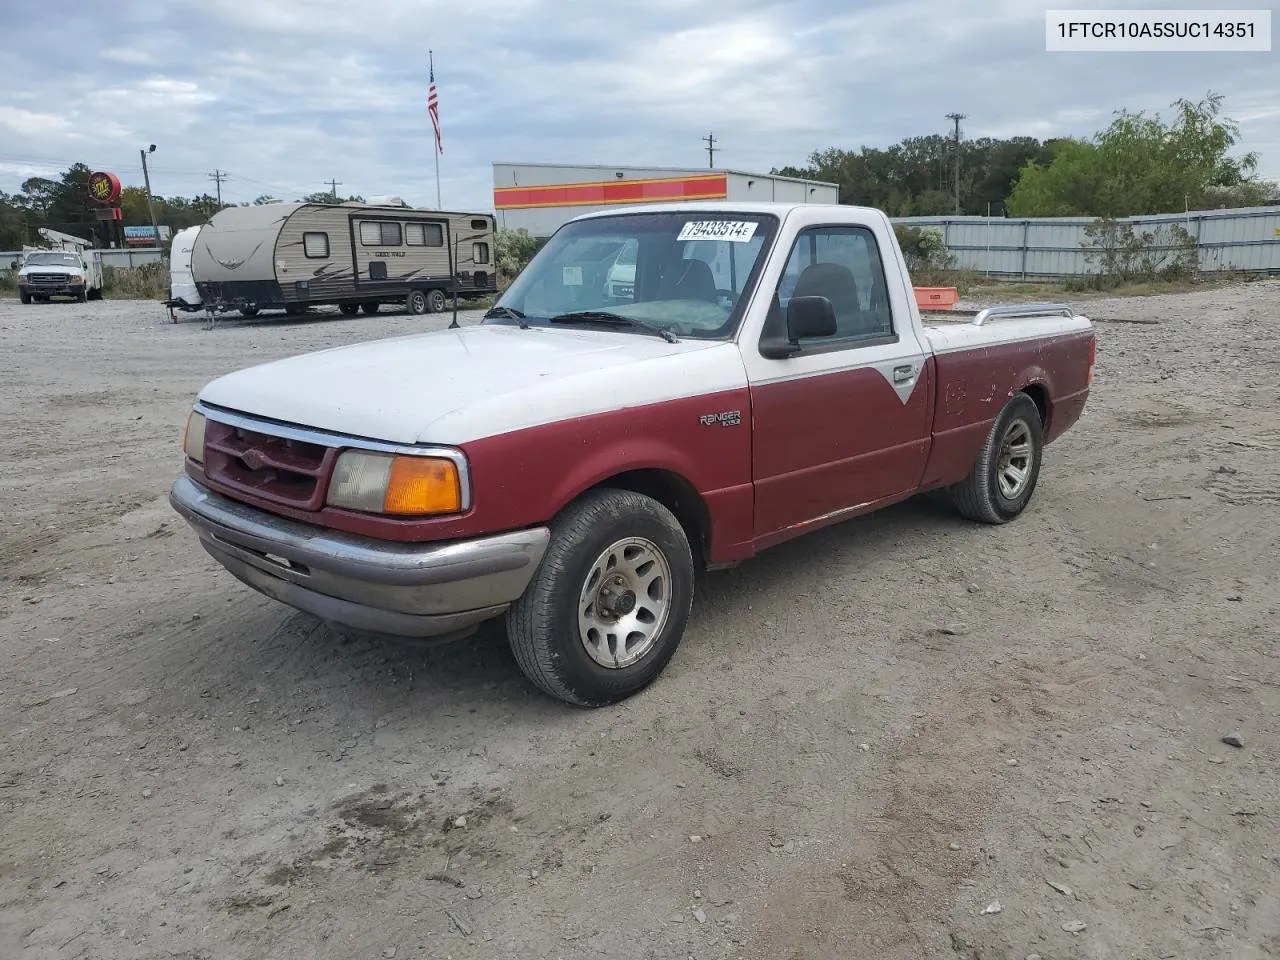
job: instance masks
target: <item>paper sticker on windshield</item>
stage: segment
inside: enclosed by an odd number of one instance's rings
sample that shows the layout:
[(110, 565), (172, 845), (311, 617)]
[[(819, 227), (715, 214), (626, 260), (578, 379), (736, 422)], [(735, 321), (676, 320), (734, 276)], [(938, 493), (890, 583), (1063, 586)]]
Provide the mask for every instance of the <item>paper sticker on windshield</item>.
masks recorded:
[(563, 269), (563, 284), (566, 286), (579, 286), (583, 284), (583, 271), (581, 266), (565, 266)]
[(757, 227), (757, 222), (714, 220), (706, 221), (690, 221), (685, 224), (677, 237), (677, 241), (706, 240), (718, 240), (734, 242), (748, 242), (752, 237)]

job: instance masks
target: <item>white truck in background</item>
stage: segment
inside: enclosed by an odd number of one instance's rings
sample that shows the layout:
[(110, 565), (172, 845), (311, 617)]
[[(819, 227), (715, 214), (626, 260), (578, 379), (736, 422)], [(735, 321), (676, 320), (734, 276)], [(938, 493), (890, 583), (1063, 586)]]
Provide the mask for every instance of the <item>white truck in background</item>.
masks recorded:
[(81, 302), (102, 297), (104, 283), (100, 251), (90, 249), (90, 242), (84, 239), (47, 228), (39, 228), (38, 233), (50, 246), (46, 248), (24, 247), (21, 261), (16, 261), (18, 293), (22, 303), (45, 302), (56, 296), (70, 297)]

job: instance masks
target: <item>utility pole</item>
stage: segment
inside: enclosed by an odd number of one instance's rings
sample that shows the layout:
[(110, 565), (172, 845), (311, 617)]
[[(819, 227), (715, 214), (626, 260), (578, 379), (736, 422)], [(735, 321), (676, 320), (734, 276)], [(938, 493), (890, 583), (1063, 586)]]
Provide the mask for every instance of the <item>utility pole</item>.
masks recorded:
[(331, 192), (334, 202), (336, 203), (338, 199), (336, 188), (341, 182), (334, 179), (329, 180), (331, 181), (327, 181), (331, 187)]
[(709, 134), (709, 135), (701, 139), (708, 144), (707, 149), (709, 156), (709, 167), (714, 170), (714, 161), (715, 139), (713, 134)]
[(227, 174), (217, 169), (213, 173), (208, 174), (208, 178), (214, 180), (216, 184), (217, 194), (218, 209), (222, 209), (221, 190), (221, 183), (228, 178)]
[(148, 149), (140, 151), (149, 212), (153, 233), (154, 242), (156, 247), (160, 247), (160, 240), (154, 212), (147, 160), (148, 153), (153, 153), (156, 149), (156, 144), (150, 144)]
[(965, 114), (955, 113), (948, 113), (947, 118), (954, 121), (954, 146), (955, 212), (958, 217), (961, 213), (960, 190), (960, 121), (967, 118)]

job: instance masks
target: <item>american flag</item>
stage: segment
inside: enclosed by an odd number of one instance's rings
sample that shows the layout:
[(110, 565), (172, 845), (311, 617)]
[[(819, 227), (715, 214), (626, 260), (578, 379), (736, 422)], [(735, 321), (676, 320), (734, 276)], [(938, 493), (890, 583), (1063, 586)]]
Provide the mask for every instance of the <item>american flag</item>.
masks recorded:
[(430, 69), (428, 105), (428, 111), (432, 121), (437, 150), (441, 155), (443, 152), (438, 110), (438, 98), (436, 84), (434, 78), (433, 63)]

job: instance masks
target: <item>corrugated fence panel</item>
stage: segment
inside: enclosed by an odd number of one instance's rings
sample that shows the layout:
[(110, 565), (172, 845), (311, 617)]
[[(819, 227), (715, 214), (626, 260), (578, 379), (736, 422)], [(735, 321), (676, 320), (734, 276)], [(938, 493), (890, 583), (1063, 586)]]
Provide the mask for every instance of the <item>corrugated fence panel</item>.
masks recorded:
[[(1085, 228), (1093, 218), (993, 218), (987, 217), (899, 217), (893, 222), (915, 227), (931, 227), (943, 231), (944, 241), (962, 268), (985, 274), (1029, 280), (1088, 274), (1098, 270), (1087, 258)], [(1280, 272), (1280, 206), (1140, 216), (1126, 219), (1138, 233), (1153, 232), (1164, 244), (1160, 247), (1171, 255), (1175, 249), (1170, 225), (1182, 226), (1196, 241), (1201, 271)]]

